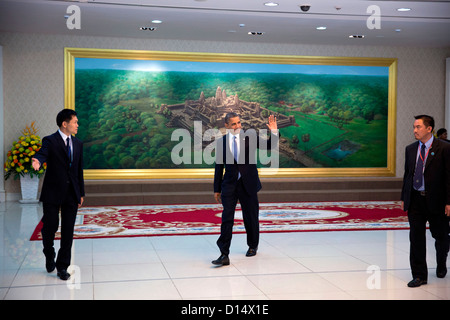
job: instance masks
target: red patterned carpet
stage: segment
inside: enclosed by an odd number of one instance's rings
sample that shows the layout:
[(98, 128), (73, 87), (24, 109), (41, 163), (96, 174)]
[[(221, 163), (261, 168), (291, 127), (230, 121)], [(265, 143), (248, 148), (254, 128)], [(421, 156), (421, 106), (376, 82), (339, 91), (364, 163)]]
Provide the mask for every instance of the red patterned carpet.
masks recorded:
[[(208, 234), (219, 234), (221, 218), (222, 206), (215, 204), (190, 205), (163, 205), (88, 207), (80, 209), (77, 218), (74, 235), (74, 239), (109, 237), (154, 236)], [(364, 202), (301, 202), (279, 203), (260, 203), (260, 232), (267, 232), (337, 231), (344, 230), (374, 230), (407, 229), (408, 225), (406, 213), (400, 208), (400, 202), (394, 201), (368, 201)], [(235, 218), (234, 233), (245, 233), (241, 210), (238, 205)], [(40, 230), (42, 226), (40, 222), (31, 236), (31, 240), (41, 240)]]

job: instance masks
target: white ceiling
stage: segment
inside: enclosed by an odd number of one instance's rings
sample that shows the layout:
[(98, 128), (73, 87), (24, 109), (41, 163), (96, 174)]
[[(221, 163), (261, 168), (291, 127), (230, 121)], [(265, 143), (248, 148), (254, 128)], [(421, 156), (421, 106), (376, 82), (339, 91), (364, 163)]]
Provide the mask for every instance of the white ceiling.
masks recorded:
[[(450, 47), (450, 0), (442, 1), (377, 1), (355, 0), (272, 0), (280, 5), (276, 7), (268, 7), (263, 4), (271, 0), (133, 0), (129, 1), (115, 0), (83, 0), (79, 1), (47, 0), (0, 0), (0, 31), (55, 34), (167, 39), (277, 43), (308, 44), (416, 46), (425, 47)], [(74, 4), (80, 8), (80, 30), (71, 30), (67, 28), (65, 16), (68, 6)], [(367, 21), (372, 12), (367, 13), (367, 8), (373, 4), (381, 8), (380, 29), (368, 29)], [(302, 12), (298, 6), (309, 3), (311, 7), (308, 12)], [(155, 31), (142, 31), (139, 27), (156, 27)], [(397, 12), (400, 7), (412, 8), (410, 12)], [(365, 35), (363, 39), (351, 39), (349, 35)], [(264, 33), (259, 36), (248, 35), (251, 31)], [(151, 23), (153, 19), (163, 20), (160, 24)], [(326, 30), (315, 30), (320, 26), (326, 26)]]

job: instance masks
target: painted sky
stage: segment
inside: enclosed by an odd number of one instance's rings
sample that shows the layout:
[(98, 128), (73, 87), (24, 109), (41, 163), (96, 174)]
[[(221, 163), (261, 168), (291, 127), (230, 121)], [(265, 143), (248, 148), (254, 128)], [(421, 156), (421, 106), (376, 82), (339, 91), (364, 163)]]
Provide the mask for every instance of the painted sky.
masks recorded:
[(116, 59), (80, 58), (75, 58), (75, 66), (76, 70), (87, 69), (101, 69), (124, 70), (155, 72), (166, 72), (170, 71), (187, 72), (244, 73), (284, 73), (315, 74), (350, 75), (388, 76), (389, 72), (389, 67), (351, 66), (305, 65), (269, 64), (245, 63), (191, 62), (175, 61), (138, 60)]

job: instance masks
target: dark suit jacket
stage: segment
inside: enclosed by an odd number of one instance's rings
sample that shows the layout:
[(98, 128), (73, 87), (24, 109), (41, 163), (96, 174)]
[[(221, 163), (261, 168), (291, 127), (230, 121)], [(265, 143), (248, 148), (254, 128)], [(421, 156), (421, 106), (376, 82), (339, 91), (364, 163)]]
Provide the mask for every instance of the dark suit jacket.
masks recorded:
[[(435, 138), (429, 151), (425, 166), (424, 177), (426, 193), (426, 198), (428, 207), (432, 212), (437, 214), (444, 213), (445, 205), (450, 204), (450, 144), (441, 140)], [(411, 193), (413, 189), (413, 180), (416, 163), (417, 152), (419, 145), (418, 141), (406, 147), (405, 158), (405, 169), (403, 181), (402, 195), (401, 198), (404, 203), (404, 210), (407, 211), (409, 207), (411, 199)]]
[(81, 202), (81, 197), (84, 197), (83, 158), (83, 145), (80, 140), (72, 136), (73, 152), (73, 161), (71, 167), (65, 143), (58, 131), (51, 135), (44, 137), (42, 141), (42, 148), (33, 156), (42, 164), (46, 161), (47, 167), (40, 197), (40, 201), (55, 204), (61, 204), (66, 195), (70, 190), (70, 184), (72, 184), (78, 204)]
[[(241, 129), (240, 140), (240, 150), (238, 162), (234, 160), (233, 155), (228, 147), (229, 145), (227, 140), (229, 136), (228, 134), (217, 140), (215, 172), (214, 179), (214, 193), (218, 192), (227, 195), (232, 194), (235, 190), (239, 172), (240, 173), (244, 188), (248, 194), (256, 194), (262, 188), (257, 169), (255, 154), (256, 148), (265, 148), (270, 149), (272, 142), (272, 136), (267, 140), (267, 144), (261, 143), (260, 138), (256, 137), (256, 132), (254, 136), (245, 134)], [(225, 174), (223, 172), (225, 168)]]

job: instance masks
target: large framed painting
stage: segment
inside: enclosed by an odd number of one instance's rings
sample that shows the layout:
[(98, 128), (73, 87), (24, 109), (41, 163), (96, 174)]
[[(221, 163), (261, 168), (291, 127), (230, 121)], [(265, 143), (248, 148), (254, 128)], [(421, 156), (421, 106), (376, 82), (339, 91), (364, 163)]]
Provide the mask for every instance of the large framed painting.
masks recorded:
[(65, 48), (65, 107), (77, 110), (80, 125), (78, 136), (84, 143), (85, 175), (88, 179), (204, 178), (213, 177), (215, 142), (224, 132), (224, 115), (232, 110), (240, 115), (243, 129), (266, 133), (268, 116), (276, 115), (279, 132), (276, 150), (266, 150), (265, 157), (256, 160), (262, 177), (318, 177), (395, 176), (396, 78), (397, 62), (395, 58), (314, 57), (304, 56), (201, 53)]

